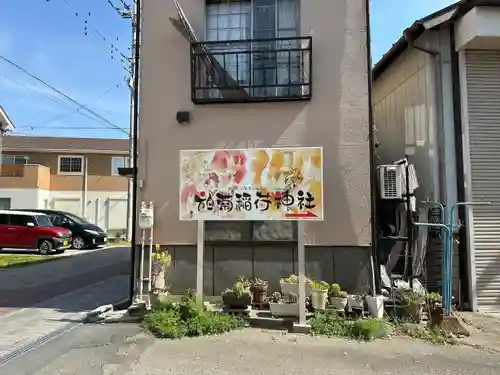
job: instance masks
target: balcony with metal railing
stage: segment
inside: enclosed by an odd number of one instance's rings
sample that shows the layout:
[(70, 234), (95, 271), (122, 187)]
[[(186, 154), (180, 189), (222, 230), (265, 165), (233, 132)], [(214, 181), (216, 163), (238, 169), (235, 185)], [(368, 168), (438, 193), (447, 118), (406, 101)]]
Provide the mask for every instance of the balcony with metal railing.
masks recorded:
[(288, 38), (191, 42), (191, 83), (192, 101), (197, 104), (222, 103), (269, 102), (310, 100), (312, 95), (312, 37), (296, 37)]

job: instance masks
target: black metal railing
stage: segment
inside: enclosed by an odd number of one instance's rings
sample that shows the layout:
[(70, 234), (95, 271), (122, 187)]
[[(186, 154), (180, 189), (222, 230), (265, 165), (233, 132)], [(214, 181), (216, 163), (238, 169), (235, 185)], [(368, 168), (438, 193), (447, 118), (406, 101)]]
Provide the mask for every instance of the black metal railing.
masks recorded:
[(191, 79), (192, 99), (193, 103), (229, 103), (310, 100), (312, 93), (312, 37), (307, 37), (287, 38), (196, 42), (191, 43)]

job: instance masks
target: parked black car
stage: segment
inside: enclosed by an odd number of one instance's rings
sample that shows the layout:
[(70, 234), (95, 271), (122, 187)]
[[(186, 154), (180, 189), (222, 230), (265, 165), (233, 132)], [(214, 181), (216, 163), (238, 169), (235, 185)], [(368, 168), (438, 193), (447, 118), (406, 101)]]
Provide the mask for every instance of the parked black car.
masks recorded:
[(96, 248), (107, 243), (107, 234), (104, 230), (80, 217), (70, 213), (62, 211), (42, 209), (31, 209), (30, 212), (40, 212), (48, 215), (54, 226), (66, 228), (72, 232), (72, 247), (79, 250)]

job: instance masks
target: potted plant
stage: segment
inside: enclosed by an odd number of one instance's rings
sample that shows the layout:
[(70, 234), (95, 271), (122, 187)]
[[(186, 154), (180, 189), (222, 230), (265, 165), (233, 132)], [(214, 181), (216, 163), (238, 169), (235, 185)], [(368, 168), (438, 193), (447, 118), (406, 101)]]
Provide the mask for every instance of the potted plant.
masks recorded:
[(270, 304), (270, 309), (271, 315), (279, 317), (299, 317), (299, 309), (298, 296), (294, 293), (290, 293), (283, 295), (278, 292), (274, 292), (271, 298)]
[(444, 318), (443, 315), (442, 298), (439, 293), (433, 293), (435, 292), (427, 294), (426, 298), (426, 302), (430, 323), (433, 326), (441, 326)]
[(251, 280), (250, 290), (252, 293), (253, 301), (257, 303), (264, 303), (267, 297), (268, 283), (268, 282), (254, 276)]
[(371, 316), (378, 319), (382, 319), (384, 315), (384, 296), (380, 295), (369, 296), (369, 295), (365, 298), (368, 310)]
[(352, 309), (359, 310), (363, 310), (364, 308), (364, 299), (362, 295), (356, 294), (351, 294), (353, 295), (348, 295), (348, 306), (350, 310), (354, 310)]
[(425, 302), (425, 295), (416, 292), (411, 289), (399, 289), (396, 293), (397, 299), (400, 303), (406, 310), (410, 318), (416, 323), (420, 323), (422, 315), (424, 302)]
[[(291, 276), (281, 278), (280, 280), (281, 292), (283, 295), (291, 293), (297, 294), (298, 296), (299, 292), (299, 279), (297, 275), (292, 274)], [(306, 276), (306, 297), (310, 295), (311, 291), (311, 284), (310, 286), (311, 281)]]
[(252, 302), (252, 295), (250, 291), (249, 286), (244, 279), (240, 278), (235, 283), (232, 288), (226, 289), (222, 294), (222, 298), (224, 306), (229, 309), (246, 309)]
[(348, 300), (347, 296), (348, 297), (346, 292), (341, 290), (341, 288), (339, 284), (334, 283), (330, 287), (328, 292), (330, 305), (336, 310), (340, 310), (344, 311), (347, 305)]
[(311, 281), (311, 300), (314, 310), (324, 310), (326, 306), (327, 298), (328, 296), (329, 284), (323, 281), (318, 282), (316, 281)]
[(156, 251), (152, 253), (151, 266), (151, 274), (152, 278), (151, 283), (151, 298), (153, 303), (159, 300), (161, 295), (166, 295), (167, 291), (166, 281), (167, 275), (167, 271), (171, 264), (171, 256), (167, 250), (161, 252), (160, 246), (156, 244)]

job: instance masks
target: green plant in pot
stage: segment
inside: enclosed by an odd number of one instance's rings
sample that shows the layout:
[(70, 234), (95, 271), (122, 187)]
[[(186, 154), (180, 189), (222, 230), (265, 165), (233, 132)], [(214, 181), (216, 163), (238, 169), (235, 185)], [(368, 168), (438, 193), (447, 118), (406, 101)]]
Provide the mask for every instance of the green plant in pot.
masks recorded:
[(341, 288), (339, 284), (333, 283), (335, 284), (330, 285), (330, 287), (328, 293), (330, 305), (336, 310), (340, 310), (344, 311), (347, 305), (348, 297), (347, 299), (348, 296), (346, 292), (341, 290)]
[(293, 293), (282, 294), (276, 291), (271, 297), (270, 302), (270, 311), (273, 316), (282, 317), (297, 317), (299, 314), (299, 307), (298, 298), (297, 294)]
[(255, 277), (254, 276), (251, 280), (250, 287), (250, 291), (252, 292), (253, 300), (254, 302), (261, 303), (265, 302), (266, 298), (267, 298), (268, 282), (259, 278)]
[(426, 295), (425, 299), (426, 307), (427, 312), (430, 319), (431, 326), (441, 326), (444, 318), (443, 313), (442, 298), (440, 294), (432, 292)]
[[(284, 296), (285, 295), (290, 293), (299, 294), (299, 277), (296, 275), (292, 274), (287, 277), (284, 277), (280, 279), (281, 292)], [(311, 281), (310, 279), (306, 277), (306, 296), (309, 296), (311, 292)]]
[(252, 302), (252, 295), (249, 289), (249, 285), (242, 280), (238, 279), (240, 280), (236, 281), (232, 288), (227, 288), (222, 294), (222, 299), (225, 307), (231, 309), (246, 309)]
[(311, 300), (314, 310), (324, 310), (326, 306), (329, 288), (329, 284), (323, 281), (311, 281)]
[(409, 316), (414, 322), (419, 323), (421, 320), (423, 310), (423, 306), (425, 301), (425, 295), (418, 293), (411, 289), (399, 289), (396, 293), (396, 297), (399, 302), (406, 310)]

